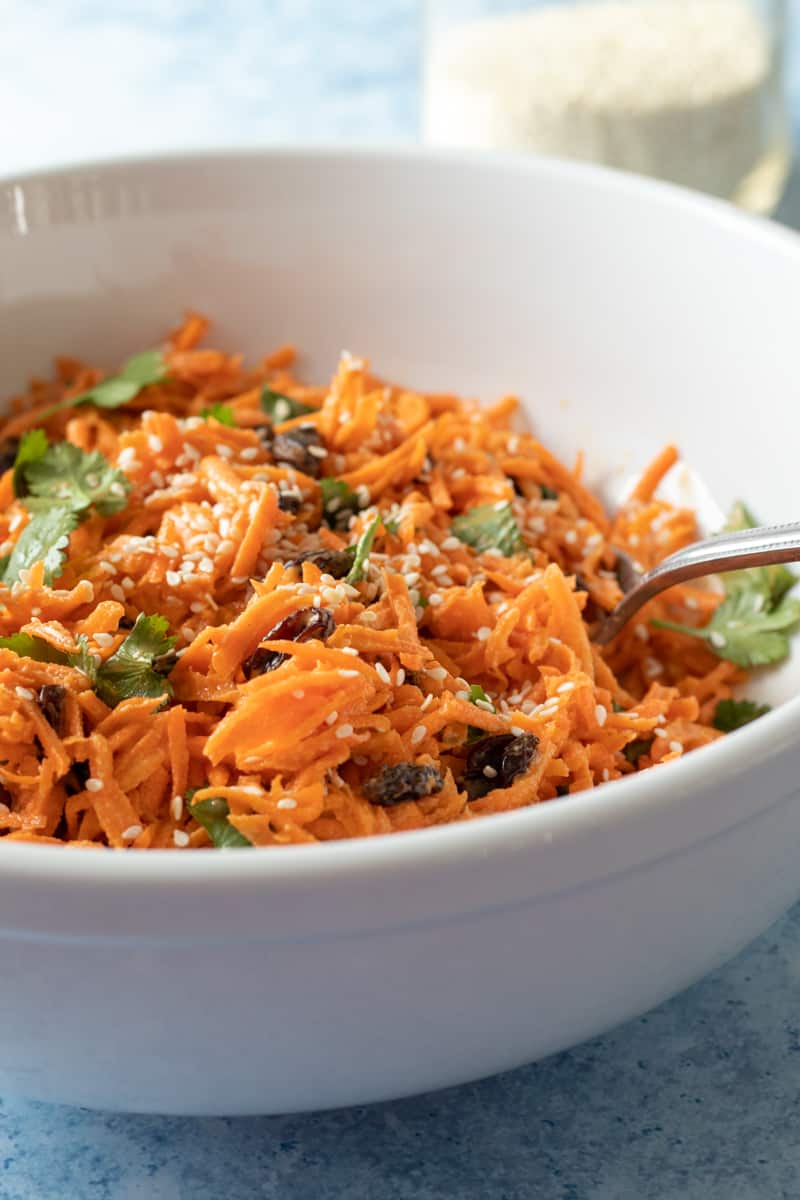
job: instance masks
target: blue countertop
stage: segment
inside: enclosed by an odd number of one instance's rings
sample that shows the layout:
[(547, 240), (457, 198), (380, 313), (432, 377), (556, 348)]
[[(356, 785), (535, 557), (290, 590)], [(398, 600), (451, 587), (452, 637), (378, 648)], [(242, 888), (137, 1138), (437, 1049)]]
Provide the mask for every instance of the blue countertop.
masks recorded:
[[(800, 1188), (800, 905), (732, 963), (648, 1016), (545, 1062), (468, 1087), (396, 1103), (311, 1116), (202, 1120), (108, 1115), (5, 1099), (0, 1102), (0, 1198), (17, 1200), (445, 1200), (798, 1200)], [(3, 170), (167, 146), (261, 141), (407, 141), (415, 136), (418, 9), (414, 0), (272, 0), (228, 0), (213, 7), (194, 0), (4, 0), (0, 60), (0, 102), (19, 118), (0, 127)], [(778, 218), (800, 228), (800, 176), (794, 175)], [(800, 134), (800, 46), (790, 54), (790, 93)]]

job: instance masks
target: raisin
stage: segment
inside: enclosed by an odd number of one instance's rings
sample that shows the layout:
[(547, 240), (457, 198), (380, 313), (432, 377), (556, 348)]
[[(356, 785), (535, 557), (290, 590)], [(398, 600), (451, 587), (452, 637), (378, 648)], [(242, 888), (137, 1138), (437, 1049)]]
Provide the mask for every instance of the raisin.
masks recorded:
[[(312, 606), (296, 610), (289, 614), (266, 633), (262, 640), (288, 640), (302, 642), (314, 639), (326, 641), (334, 631), (335, 623), (332, 615), (328, 610)], [(260, 645), (242, 664), (243, 673), (247, 679), (270, 672), (278, 667), (289, 657), (285, 653), (272, 651)]]
[(312, 450), (324, 449), (324, 444), (314, 425), (302, 425), (275, 436), (272, 451), (276, 462), (282, 465), (290, 466), (313, 478), (319, 478), (322, 472), (323, 456), (312, 453)]
[(302, 498), (294, 493), (291, 492), (281, 491), (278, 496), (278, 506), (281, 511), (296, 515), (302, 506)]
[(305, 562), (309, 562), (317, 566), (321, 573), (327, 574), (336, 579), (345, 578), (353, 564), (353, 554), (345, 550), (327, 550), (323, 549), (305, 552), (285, 563), (286, 566), (299, 567)]
[(363, 793), (369, 803), (384, 807), (388, 807), (405, 802), (415, 800), (440, 792), (444, 785), (443, 777), (437, 769), (428, 765), (416, 765), (409, 762), (383, 767), (379, 774), (368, 780), (363, 787)]
[(18, 438), (11, 437), (0, 442), (0, 475), (14, 466), (20, 442)]
[(44, 717), (57, 734), (62, 735), (64, 722), (64, 701), (66, 694), (66, 689), (59, 685), (45, 685), (40, 688), (38, 695), (38, 703)]
[(509, 787), (516, 778), (526, 772), (534, 758), (538, 744), (538, 738), (534, 735), (526, 733), (521, 735), (506, 734), (490, 735), (473, 744), (467, 753), (465, 770), (462, 782), (470, 800), (476, 800), (496, 789)]

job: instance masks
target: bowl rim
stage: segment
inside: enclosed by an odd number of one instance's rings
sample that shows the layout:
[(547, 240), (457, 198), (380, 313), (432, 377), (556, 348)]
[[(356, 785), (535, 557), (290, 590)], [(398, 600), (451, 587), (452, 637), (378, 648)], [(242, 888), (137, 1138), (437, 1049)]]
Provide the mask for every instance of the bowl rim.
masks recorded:
[[(3, 882), (31, 884), (38, 877), (54, 883), (119, 884), (160, 883), (178, 886), (205, 881), (254, 883), (263, 878), (274, 884), (302, 879), (371, 878), (383, 871), (414, 873), (452, 864), (482, 861), (523, 844), (542, 846), (557, 838), (562, 845), (590, 833), (611, 835), (635, 814), (665, 812), (679, 795), (695, 794), (735, 781), (746, 769), (768, 761), (794, 744), (800, 715), (800, 696), (789, 699), (758, 721), (674, 762), (583, 792), (509, 812), (483, 816), (476, 820), (370, 837), (279, 847), (271, 854), (185, 854), (179, 848), (120, 854), (112, 850), (78, 853), (68, 847), (1, 841)], [(471, 168), (488, 174), (510, 172), (544, 180), (564, 180), (588, 192), (600, 189), (633, 199), (637, 204), (682, 210), (695, 219), (730, 230), (733, 235), (763, 244), (769, 251), (800, 258), (800, 235), (765, 219), (741, 212), (725, 202), (670, 184), (594, 165), (555, 158), (406, 146), (388, 148), (301, 145), (197, 149), (115, 157), (51, 166), (0, 177), (0, 193), (91, 176), (98, 182), (125, 174), (239, 162), (272, 168), (283, 162), (344, 164), (373, 170), (377, 163)], [(0, 237), (17, 232), (13, 202), (5, 216), (0, 211)], [(640, 858), (659, 858), (661, 849), (653, 845)]]

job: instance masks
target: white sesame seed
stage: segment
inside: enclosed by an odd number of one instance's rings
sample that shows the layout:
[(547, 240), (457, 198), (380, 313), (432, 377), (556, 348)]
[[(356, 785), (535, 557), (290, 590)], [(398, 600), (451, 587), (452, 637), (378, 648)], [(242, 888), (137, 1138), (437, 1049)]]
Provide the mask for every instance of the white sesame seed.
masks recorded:
[(291, 810), (297, 808), (297, 802), (293, 797), (287, 796), (283, 796), (277, 802), (276, 807), (281, 810)]
[(575, 683), (572, 681), (568, 681), (560, 685), (556, 688), (557, 693), (561, 694), (566, 693), (572, 691), (575, 687)]
[(488, 640), (491, 635), (491, 628), (484, 626), (478, 629), (476, 635), (477, 640), (483, 642)]
[(671, 752), (678, 753), (683, 751), (683, 747), (682, 743), (676, 740), (669, 741), (668, 747)]
[(568, 544), (576, 544), (578, 535), (576, 531), (571, 529), (566, 532), (564, 540)]
[(161, 438), (154, 434), (150, 434), (147, 439), (150, 450), (154, 453), (160, 453), (163, 449), (163, 443)]
[(491, 766), (487, 764), (483, 769), (483, 773), (485, 777), (489, 779), (493, 779), (497, 777), (497, 770)]
[(359, 653), (357, 649), (353, 647), (342, 647), (340, 652), (346, 654), (350, 656), (358, 657)]
[(524, 734), (525, 730), (517, 725), (512, 725), (510, 728), (510, 732), (516, 736), (520, 736)]
[(338, 718), (339, 715), (337, 710), (333, 710), (325, 719), (325, 723), (330, 726), (334, 724)]
[(443, 667), (438, 666), (426, 669), (426, 673), (433, 679), (441, 682), (447, 678), (447, 672)]
[(389, 684), (391, 683), (391, 678), (386, 668), (380, 662), (376, 662), (374, 668), (379, 677), (384, 683)]
[(100, 569), (109, 574), (113, 576), (117, 574), (117, 570), (116, 566), (109, 562), (102, 559), (99, 564)]
[(666, 732), (663, 728), (654, 728), (653, 732), (654, 736), (662, 739), (668, 736)]
[(204, 573), (211, 573), (214, 569), (214, 562), (208, 557), (203, 557), (198, 564), (200, 571)]
[(204, 611), (205, 605), (200, 601), (193, 601), (189, 607), (191, 612), (198, 614)]
[(507, 449), (510, 454), (514, 455), (518, 452), (519, 446), (519, 437), (516, 435), (512, 435), (508, 440), (507, 445)]
[(396, 672), (395, 681), (395, 686), (402, 686), (405, 680), (405, 672), (404, 668), (400, 667)]
[(142, 832), (142, 826), (138, 824), (135, 824), (130, 826), (121, 833), (121, 838), (128, 840), (133, 840), (139, 836)]
[(356, 678), (359, 676), (360, 672), (356, 670), (346, 669), (338, 669), (337, 674), (342, 678)]
[(184, 796), (175, 794), (172, 798), (170, 806), (171, 814), (174, 820), (178, 821), (182, 818), (184, 806)]
[(646, 626), (641, 623), (637, 623), (634, 628), (634, 633), (636, 637), (645, 642), (649, 641), (650, 635)]
[(178, 587), (182, 581), (182, 577), (180, 573), (170, 570), (166, 571), (166, 582), (171, 587)]
[(123, 590), (118, 584), (113, 584), (109, 590), (112, 597), (120, 602), (124, 602), (126, 598), (125, 592)]
[(346, 723), (338, 727), (335, 734), (336, 738), (343, 739), (352, 736), (354, 731), (352, 725)]
[(121, 581), (121, 587), (127, 591), (133, 590), (135, 586), (134, 580), (129, 576), (125, 576)]
[(481, 698), (474, 701), (475, 706), (487, 712), (494, 713), (494, 706), (491, 701), (485, 700)]
[(607, 709), (602, 704), (597, 704), (595, 708), (595, 717), (597, 724), (601, 727), (605, 725), (608, 715)]
[(459, 538), (452, 536), (448, 536), (441, 542), (441, 549), (447, 551), (452, 551), (461, 548), (462, 544)]
[(427, 727), (424, 725), (418, 725), (413, 730), (410, 738), (411, 744), (417, 744), (423, 740), (427, 735)]
[(190, 839), (189, 834), (182, 830), (177, 829), (173, 831), (173, 844), (179, 848), (184, 848), (189, 845)]
[(726, 642), (725, 636), (718, 631), (714, 631), (710, 634), (709, 639), (712, 645), (717, 648), (721, 648), (725, 646)]
[(443, 603), (443, 597), (439, 593), (433, 592), (428, 597), (428, 604), (435, 607)]
[(308, 447), (308, 450), (311, 455), (319, 459), (323, 459), (327, 457), (327, 450), (325, 447), (312, 445)]
[(306, 692), (302, 689), (296, 689), (292, 693), (293, 698), (300, 700), (304, 698)]
[(684, 601), (686, 607), (692, 610), (697, 610), (699, 606), (696, 598), (692, 596), (687, 596)]
[(86, 790), (92, 792), (98, 792), (103, 790), (104, 785), (101, 779), (93, 777), (88, 777), (84, 786)]
[(98, 632), (94, 634), (94, 639), (97, 645), (102, 648), (108, 648), (114, 641), (113, 635), (109, 633)]
[(240, 452), (240, 458), (245, 461), (251, 461), (255, 459), (260, 451), (258, 447), (249, 446), (244, 448)]
[(420, 706), (420, 711), (424, 711), (429, 705), (433, 699), (433, 695), (429, 692), (425, 697)]
[(214, 448), (217, 455), (225, 459), (229, 459), (233, 457), (233, 451), (231, 447), (222, 443), (217, 443)]
[(608, 782), (610, 777), (610, 773), (608, 768), (603, 768), (602, 774), (602, 778), (603, 782)]
[(15, 690), (16, 694), (19, 698), (24, 700), (33, 701), (35, 697), (35, 693), (31, 690), (27, 688), (16, 685)]

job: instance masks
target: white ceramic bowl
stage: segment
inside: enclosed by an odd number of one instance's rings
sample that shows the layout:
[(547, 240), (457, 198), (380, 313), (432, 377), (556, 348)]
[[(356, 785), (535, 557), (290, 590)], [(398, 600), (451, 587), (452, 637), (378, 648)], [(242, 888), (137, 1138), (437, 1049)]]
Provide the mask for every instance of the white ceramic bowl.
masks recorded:
[[(800, 896), (800, 824), (797, 669), (790, 663), (758, 687), (786, 704), (757, 724), (677, 763), (594, 792), (465, 825), (363, 841), (242, 853), (104, 853), (0, 843), (0, 1093), (128, 1110), (228, 1114), (316, 1108), (401, 1096), (510, 1068), (585, 1039), (662, 1001), (734, 953)], [(46, 368), (54, 351), (74, 351), (109, 365), (158, 339), (188, 305), (214, 315), (216, 340), (252, 353), (291, 338), (308, 352), (303, 369), (316, 377), (330, 372), (341, 347), (369, 354), (379, 371), (425, 387), (455, 387), (487, 397), (519, 389), (544, 440), (569, 455), (583, 445), (597, 479), (641, 463), (668, 438), (676, 438), (723, 505), (741, 494), (766, 518), (796, 518), (797, 325), (800, 308), (800, 251), (795, 237), (679, 191), (590, 168), (546, 162), (420, 155), (303, 152), (191, 156), (52, 172), (0, 184), (0, 385), (5, 393)]]

